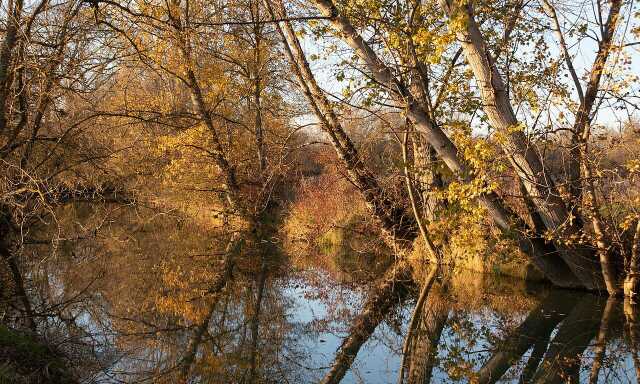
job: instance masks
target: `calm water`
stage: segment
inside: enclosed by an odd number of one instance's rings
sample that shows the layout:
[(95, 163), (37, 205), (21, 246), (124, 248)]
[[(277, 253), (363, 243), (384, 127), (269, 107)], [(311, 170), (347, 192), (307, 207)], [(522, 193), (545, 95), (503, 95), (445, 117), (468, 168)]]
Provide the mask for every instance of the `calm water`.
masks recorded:
[[(413, 281), (402, 281), (380, 288), (386, 264), (376, 264), (374, 258), (353, 254), (332, 257), (315, 254), (288, 254), (274, 246), (244, 249), (225, 289), (217, 295), (207, 292), (220, 267), (220, 248), (204, 233), (187, 228), (117, 226), (107, 236), (60, 246), (32, 265), (32, 299), (37, 310), (44, 315), (38, 323), (39, 332), (70, 357), (68, 361), (85, 382), (313, 383), (342, 377), (335, 371), (346, 371), (341, 383), (397, 383), (403, 347), (420, 287), (415, 283), (425, 280), (429, 270), (411, 272)], [(418, 383), (465, 382), (584, 382), (635, 383), (640, 363), (637, 353), (640, 327), (635, 306), (584, 293), (554, 290), (543, 286), (469, 271), (438, 271), (438, 276), (415, 320), (405, 361), (404, 382)], [(5, 314), (5, 322), (20, 323)], [(45, 253), (41, 247), (31, 251)]]

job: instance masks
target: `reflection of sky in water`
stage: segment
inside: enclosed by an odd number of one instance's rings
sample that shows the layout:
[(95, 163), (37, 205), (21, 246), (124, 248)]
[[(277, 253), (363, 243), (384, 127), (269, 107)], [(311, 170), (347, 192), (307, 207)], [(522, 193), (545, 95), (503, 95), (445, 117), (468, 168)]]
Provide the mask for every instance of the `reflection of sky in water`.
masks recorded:
[[(383, 323), (376, 330), (372, 338), (367, 341), (359, 352), (351, 370), (350, 369), (341, 383), (396, 383), (403, 339)], [(457, 338), (448, 324), (443, 331), (439, 346), (439, 360), (446, 360), (449, 349), (456, 342), (462, 349), (465, 360), (471, 362), (474, 371), (479, 370), (495, 351), (495, 345), (486, 336), (501, 337), (507, 336), (500, 331), (501, 317), (504, 321), (504, 314), (497, 314), (486, 307), (476, 312), (468, 312), (463, 315), (473, 326), (476, 331), (482, 328), (484, 333), (479, 334), (472, 349), (466, 342)], [(603, 383), (635, 383), (634, 362), (620, 334), (615, 340), (609, 340), (598, 382)], [(330, 365), (346, 333), (319, 332), (315, 338), (304, 339), (305, 347), (311, 354), (309, 365), (309, 382), (318, 382)], [(309, 327), (314, 320), (325, 319), (329, 313), (324, 301), (308, 297), (309, 292), (315, 290), (315, 286), (305, 285), (303, 279), (296, 279), (296, 283), (282, 292), (294, 300), (294, 319), (304, 327)], [(531, 355), (533, 346), (504, 374), (500, 382), (518, 382), (522, 369)], [(580, 375), (580, 382), (588, 382), (594, 356), (595, 338), (583, 353)], [(434, 367), (431, 383), (443, 383), (452, 382), (451, 378), (441, 365)], [(408, 301), (403, 309), (403, 320), (402, 329), (405, 334), (415, 301)], [(361, 300), (362, 294), (326, 281), (335, 290), (344, 290), (341, 294), (354, 297), (356, 302)], [(510, 315), (510, 321), (517, 325), (525, 319), (528, 313), (515, 313)], [(556, 336), (560, 323), (551, 334), (551, 339)], [(345, 329), (349, 325), (342, 324), (338, 326)], [(460, 382), (468, 382), (465, 378)]]
[[(400, 363), (400, 357), (379, 340), (380, 329), (378, 329), (371, 339), (361, 349), (352, 367), (343, 379), (341, 383), (385, 383), (394, 382), (397, 375), (397, 368)], [(347, 333), (335, 334), (331, 332), (320, 332), (318, 337), (307, 341), (306, 349), (312, 353), (309, 368), (315, 368), (310, 370), (309, 380), (318, 381), (332, 362), (336, 351), (342, 343), (342, 339)], [(298, 280), (299, 284), (285, 289), (283, 293), (294, 299), (295, 305), (294, 321), (301, 323), (303, 327), (308, 326), (316, 319), (325, 319), (328, 313), (326, 305), (320, 300), (308, 298), (309, 294), (316, 287), (304, 285), (304, 280)], [(350, 299), (359, 300), (362, 296), (361, 292), (356, 292), (344, 287), (338, 287), (335, 289), (347, 290), (346, 294)], [(340, 328), (345, 328), (344, 324), (340, 324)], [(330, 285), (336, 287), (335, 283)]]
[[(296, 273), (292, 276), (278, 278), (269, 285), (276, 290), (275, 297), (290, 304), (285, 315), (292, 326), (293, 351), (283, 348), (280, 357), (293, 363), (288, 369), (297, 371), (283, 372), (285, 376), (302, 377), (304, 381), (311, 383), (320, 381), (331, 365), (336, 353), (349, 329), (352, 318), (358, 315), (364, 302), (364, 291), (347, 284), (338, 283), (327, 274), (317, 270)], [(496, 350), (496, 341), (505, 337), (505, 323), (511, 324), (514, 328), (524, 321), (528, 312), (520, 309), (508, 314), (495, 312), (487, 304), (473, 309), (459, 308), (451, 310), (449, 320), (443, 331), (438, 348), (438, 357), (441, 362), (450, 359), (450, 352), (457, 349), (463, 361), (469, 362), (472, 371), (477, 372)], [(396, 383), (402, 346), (415, 300), (408, 300), (400, 311), (402, 336), (393, 326), (383, 322), (360, 350), (351, 369), (347, 373), (342, 382), (346, 384), (369, 383), (373, 384)], [(603, 366), (599, 376), (599, 383), (636, 383), (634, 363), (619, 325), (608, 340)], [(96, 376), (103, 382), (113, 382), (108, 377), (117, 372), (122, 372), (120, 379), (141, 378), (133, 372), (148, 369), (161, 361), (166, 369), (176, 362), (168, 361), (163, 349), (152, 350), (135, 347), (131, 350), (116, 352), (118, 362), (110, 368), (108, 373)], [(99, 352), (112, 353), (114, 338), (110, 334), (108, 318), (103, 318), (100, 324), (96, 323), (87, 312), (81, 312), (78, 322), (108, 346)], [(583, 354), (580, 376), (580, 382), (588, 382), (595, 351), (595, 337)], [(500, 382), (518, 382), (518, 378), (532, 351), (532, 346), (515, 365), (508, 369)], [(432, 383), (442, 383), (453, 382), (444, 364), (434, 366)], [(466, 324), (464, 336), (453, 330), (452, 321), (453, 317)], [(260, 326), (262, 332), (272, 326), (266, 320)], [(561, 322), (551, 334), (551, 338), (557, 335)], [(189, 333), (181, 333), (181, 340), (188, 340)]]

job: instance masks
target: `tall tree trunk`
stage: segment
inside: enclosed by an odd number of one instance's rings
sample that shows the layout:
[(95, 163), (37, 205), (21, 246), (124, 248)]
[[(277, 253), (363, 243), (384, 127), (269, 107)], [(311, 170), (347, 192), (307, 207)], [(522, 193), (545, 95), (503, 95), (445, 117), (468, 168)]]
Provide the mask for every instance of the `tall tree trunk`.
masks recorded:
[(424, 222), (425, 216), (423, 213), (424, 209), (424, 205), (420, 205), (423, 209), (422, 212), (419, 208), (414, 186), (412, 175), (409, 170), (408, 143), (409, 133), (408, 131), (403, 134), (402, 152), (404, 176), (410, 202), (413, 211), (414, 217), (426, 247), (433, 262), (439, 262), (441, 258), (432, 240)]
[[(471, 168), (458, 155), (457, 149), (453, 143), (441, 129), (428, 116), (420, 104), (402, 82), (393, 76), (392, 71), (382, 62), (345, 17), (341, 16), (334, 4), (329, 0), (313, 0), (323, 15), (330, 18), (331, 25), (339, 32), (340, 38), (352, 48), (355, 52), (366, 64), (375, 80), (381, 84), (386, 86), (397, 95), (401, 102), (405, 104), (407, 115), (424, 136), (450, 170), (464, 182), (470, 182), (472, 178)], [(561, 259), (549, 254), (549, 250), (542, 239), (536, 238), (528, 238), (525, 234), (528, 230), (525, 223), (504, 205), (504, 201), (496, 194), (492, 192), (480, 195), (477, 199), (500, 229), (516, 237), (518, 246), (546, 276), (556, 285), (566, 287), (583, 287), (594, 289), (593, 284), (585, 284), (576, 280), (576, 276)]]
[(11, 67), (13, 55), (18, 41), (17, 33), (21, 22), (24, 0), (15, 0), (15, 3), (9, 0), (8, 4), (14, 6), (7, 9), (7, 13), (6, 30), (4, 34), (4, 38), (0, 50), (0, 134), (3, 134), (7, 126), (6, 106), (9, 96), (11, 86), (10, 81), (12, 79), (10, 65)]
[(631, 254), (624, 284), (624, 292), (625, 296), (629, 297), (632, 302), (636, 302), (638, 293), (640, 290), (640, 215), (637, 219)]
[(172, 0), (177, 14), (173, 14), (168, 8), (168, 15), (171, 25), (174, 29), (177, 36), (178, 44), (183, 61), (185, 64), (186, 82), (191, 94), (192, 101), (198, 115), (209, 131), (211, 135), (213, 146), (210, 151), (214, 158), (214, 162), (220, 172), (222, 173), (224, 180), (222, 187), (225, 192), (225, 198), (230, 207), (245, 219), (253, 221), (254, 219), (248, 209), (244, 206), (239, 185), (237, 181), (235, 169), (229, 163), (225, 155), (220, 139), (203, 94), (193, 66), (194, 61), (192, 56), (188, 30), (189, 20), (182, 20), (182, 14), (179, 0)]
[[(562, 236), (580, 236), (581, 229), (572, 219), (569, 210), (562, 199), (550, 173), (546, 170), (536, 149), (528, 140), (513, 110), (506, 87), (485, 42), (474, 17), (472, 3), (456, 6), (449, 0), (440, 0), (441, 4), (450, 16), (464, 15), (465, 20), (464, 27), (455, 31), (461, 43), (466, 57), (480, 88), (480, 94), (485, 112), (491, 125), (504, 136), (502, 147), (509, 159), (515, 172), (522, 181), (538, 212), (547, 229)], [(573, 272), (588, 289), (599, 290), (605, 288), (600, 265), (595, 255), (582, 247), (569, 247), (560, 239), (555, 243), (563, 259)]]
[[(430, 221), (435, 218), (439, 203), (433, 196), (435, 191), (443, 187), (442, 175), (437, 168), (437, 153), (431, 145), (421, 137), (421, 136), (407, 118), (407, 133), (411, 134), (413, 170), (415, 188), (420, 192), (422, 213), (425, 218)], [(407, 59), (401, 63), (410, 68), (408, 76), (409, 90), (416, 97), (425, 113), (435, 122), (434, 110), (429, 93), (429, 78), (428, 71), (424, 63), (419, 59), (413, 39), (409, 38), (407, 42)], [(419, 21), (422, 5), (420, 1), (412, 0), (412, 10), (408, 26), (412, 35), (416, 32), (416, 25)], [(452, 66), (456, 63), (454, 59)]]
[[(611, 51), (614, 36), (622, 4), (622, 0), (613, 0), (607, 20), (602, 30), (603, 34), (599, 44), (598, 54), (591, 70), (589, 82), (583, 99), (579, 108), (573, 130), (574, 140), (576, 144), (572, 149), (570, 159), (570, 190), (576, 207), (583, 201), (583, 211), (590, 216), (594, 235), (594, 240), (599, 257), (603, 275), (607, 290), (610, 295), (620, 295), (623, 291), (618, 282), (618, 275), (614, 263), (611, 245), (606, 233), (605, 226), (597, 199), (595, 185), (589, 157), (589, 145), (591, 129), (591, 120), (590, 116), (596, 99), (605, 65)], [(585, 198), (581, 199), (583, 192)]]
[(594, 239), (601, 266), (602, 274), (609, 295), (614, 296), (621, 295), (623, 291), (618, 281), (619, 277), (616, 267), (613, 261), (613, 251), (607, 238), (604, 222), (601, 215), (598, 200), (596, 195), (594, 182), (588, 157), (588, 139), (581, 146), (580, 157), (581, 167), (585, 185), (585, 209), (591, 218)]
[(254, 53), (254, 83), (253, 102), (255, 110), (254, 125), (259, 168), (261, 177), (262, 177), (266, 167), (266, 157), (264, 143), (264, 138), (262, 114), (261, 95), (262, 91), (261, 86), (261, 70), (262, 64), (260, 51), (261, 47), (262, 34), (260, 16), (260, 1), (255, 1), (252, 5), (255, 9), (252, 16), (254, 20), (254, 25), (253, 29), (255, 42)]
[[(328, 134), (335, 151), (347, 170), (351, 182), (358, 188), (374, 218), (379, 222), (382, 230), (392, 243), (399, 239), (404, 247), (409, 246), (417, 236), (417, 227), (413, 216), (395, 202), (388, 198), (371, 171), (367, 169), (353, 143), (343, 128), (329, 101), (315, 80), (298, 39), (289, 21), (283, 21), (277, 24), (288, 55), (302, 91), (309, 102), (324, 131)], [(286, 13), (281, 0), (270, 1), (264, 0), (267, 8), (274, 19), (286, 20)]]
[(411, 140), (413, 152), (414, 171), (416, 183), (416, 188), (420, 194), (422, 209), (427, 220), (434, 220), (440, 207), (440, 201), (434, 197), (434, 192), (440, 190), (444, 187), (444, 182), (441, 174), (438, 170), (438, 165), (437, 154), (434, 148), (428, 143), (421, 139), (419, 132), (411, 132), (414, 133)]

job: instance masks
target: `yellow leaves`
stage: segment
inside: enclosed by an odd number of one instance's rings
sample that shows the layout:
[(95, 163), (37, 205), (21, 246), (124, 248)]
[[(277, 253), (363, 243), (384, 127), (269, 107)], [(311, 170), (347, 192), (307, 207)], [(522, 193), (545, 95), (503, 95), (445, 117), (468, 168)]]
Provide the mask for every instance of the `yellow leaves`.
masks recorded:
[(401, 50), (403, 47), (403, 37), (398, 34), (399, 33), (392, 32), (387, 39), (386, 46), (387, 50), (395, 49), (396, 50)]
[(525, 130), (526, 126), (524, 123), (520, 122), (517, 124), (515, 124), (509, 127), (508, 132), (509, 133), (522, 132)]
[(475, 199), (479, 196), (495, 190), (497, 186), (495, 182), (491, 182), (482, 177), (476, 177), (470, 183), (456, 182), (450, 183), (446, 191), (446, 197), (449, 201), (461, 203), (462, 207), (471, 211), (475, 211)]
[(528, 84), (526, 84), (525, 89), (521, 92), (523, 101), (529, 102), (528, 103), (533, 113), (537, 113), (538, 110), (539, 112), (539, 104), (538, 97), (533, 87)]
[(464, 378), (473, 373), (474, 368), (472, 364), (467, 362), (462, 363), (460, 362), (454, 365), (453, 364), (448, 366), (447, 373), (451, 379), (460, 379)]
[[(204, 377), (219, 377), (224, 370), (225, 367), (229, 364), (229, 360), (228, 356), (222, 356), (210, 353), (205, 355), (199, 359), (198, 370)], [(247, 365), (244, 361), (240, 361), (239, 364)]]
[(464, 153), (465, 158), (469, 160), (469, 161), (475, 169), (480, 169), (484, 167), (488, 161), (495, 157), (495, 152), (493, 147), (489, 145), (490, 144), (483, 140), (476, 140), (472, 145), (465, 148)]
[(464, 122), (459, 121), (455, 121), (448, 124), (448, 129), (450, 132), (453, 140), (466, 161), (470, 163), (477, 174), (485, 174), (492, 166), (500, 166), (501, 162), (496, 162), (495, 144), (490, 142), (486, 139), (479, 137), (473, 137), (470, 125)]
[(640, 219), (640, 217), (636, 214), (627, 214), (620, 223), (619, 226), (623, 231), (625, 231), (629, 230), (636, 220)]
[(505, 143), (507, 139), (510, 134), (518, 132), (522, 132), (525, 130), (526, 126), (524, 123), (520, 122), (511, 126), (505, 131), (496, 131), (494, 134), (494, 138), (498, 143), (503, 144)]
[(468, 23), (468, 16), (458, 7), (454, 7), (453, 12), (449, 19), (448, 26), (450, 31), (454, 33), (462, 32), (466, 31)]
[(300, 39), (304, 39), (306, 34), (306, 33), (305, 29), (301, 28), (300, 28), (296, 30), (295, 31), (295, 35)]
[[(174, 186), (180, 184), (193, 185), (204, 184), (203, 186), (210, 184), (211, 176), (215, 176), (219, 174), (212, 158), (212, 150), (213, 146), (210, 133), (207, 128), (201, 124), (174, 135), (166, 135), (158, 139), (158, 146), (155, 152), (169, 157), (169, 162), (164, 166), (162, 174), (164, 180)], [(208, 177), (201, 177), (206, 174)]]
[(630, 161), (629, 159), (625, 165), (627, 169), (628, 169), (630, 173), (640, 173), (640, 159), (631, 159)]
[(349, 2), (347, 12), (347, 14), (349, 10), (355, 10), (355, 12), (359, 12), (366, 11), (372, 18), (377, 19), (381, 19), (381, 8), (384, 3), (378, 0), (353, 0)]
[(432, 29), (425, 28), (421, 28), (417, 30), (413, 37), (413, 41), (419, 54), (425, 57), (428, 62), (432, 64), (439, 64), (443, 55), (455, 42), (455, 37), (454, 33), (445, 31), (443, 27), (436, 27)]

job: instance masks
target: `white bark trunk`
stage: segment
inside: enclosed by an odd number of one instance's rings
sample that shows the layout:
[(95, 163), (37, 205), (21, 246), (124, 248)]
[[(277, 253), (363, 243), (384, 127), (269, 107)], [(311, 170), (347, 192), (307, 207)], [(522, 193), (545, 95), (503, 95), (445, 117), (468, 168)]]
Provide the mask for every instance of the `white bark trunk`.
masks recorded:
[[(550, 174), (545, 168), (534, 145), (528, 141), (511, 105), (506, 87), (491, 55), (485, 44), (483, 37), (475, 20), (471, 3), (457, 7), (445, 0), (439, 1), (449, 15), (462, 13), (465, 18), (464, 28), (455, 31), (463, 48), (467, 61), (473, 72), (479, 87), (484, 110), (492, 127), (505, 136), (501, 147), (509, 157), (514, 170), (522, 181), (538, 212), (547, 229), (556, 234), (556, 237), (564, 236), (568, 237), (580, 235), (581, 228), (574, 222)], [(604, 286), (600, 265), (594, 254), (578, 247), (570, 248), (560, 240), (555, 243), (563, 259), (579, 279), (588, 289), (601, 290)]]
[[(421, 132), (451, 171), (463, 181), (468, 183), (472, 180), (470, 167), (458, 156), (457, 148), (440, 127), (434, 124), (404, 84), (394, 76), (390, 69), (379, 59), (375, 53), (352, 26), (347, 19), (340, 15), (333, 3), (329, 0), (313, 0), (323, 15), (331, 18), (330, 23), (339, 33), (340, 38), (352, 48), (361, 60), (365, 62), (376, 81), (388, 87), (405, 103), (407, 115), (413, 123)], [(576, 282), (572, 272), (567, 271), (567, 265), (556, 257), (545, 253), (545, 248), (541, 241), (526, 238), (520, 231), (526, 227), (522, 221), (507, 209), (500, 197), (493, 193), (489, 193), (478, 196), (478, 201), (487, 211), (499, 228), (517, 237), (520, 248), (531, 257), (532, 261), (555, 284), (562, 286), (581, 286)], [(582, 286), (590, 289), (594, 288), (593, 284), (583, 282)]]

